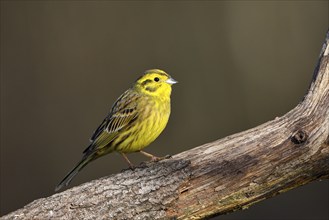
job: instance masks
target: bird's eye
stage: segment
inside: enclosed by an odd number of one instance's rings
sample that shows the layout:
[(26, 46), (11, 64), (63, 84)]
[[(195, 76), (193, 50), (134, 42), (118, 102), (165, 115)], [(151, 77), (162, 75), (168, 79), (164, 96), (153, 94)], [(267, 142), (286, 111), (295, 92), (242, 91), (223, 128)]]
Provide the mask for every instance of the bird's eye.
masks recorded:
[(157, 77), (155, 77), (154, 80), (155, 82), (159, 82), (157, 81), (161, 80)]

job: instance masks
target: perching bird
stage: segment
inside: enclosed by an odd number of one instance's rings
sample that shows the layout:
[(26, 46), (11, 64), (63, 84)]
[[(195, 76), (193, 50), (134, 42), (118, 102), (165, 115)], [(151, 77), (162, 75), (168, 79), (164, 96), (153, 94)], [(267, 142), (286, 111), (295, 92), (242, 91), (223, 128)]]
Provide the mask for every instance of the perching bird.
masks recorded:
[(91, 143), (88, 148), (84, 150), (82, 159), (65, 177), (56, 187), (55, 191), (60, 190), (63, 186), (67, 186), (78, 172), (90, 162), (102, 156), (115, 151), (120, 153), (128, 163), (132, 169), (134, 165), (127, 159), (126, 153), (139, 152), (155, 161), (162, 159), (146, 152), (142, 150), (156, 139), (165, 128), (169, 118), (171, 109), (170, 104), (171, 86), (177, 82), (164, 71), (157, 69), (153, 69), (147, 71), (126, 91), (120, 96), (114, 104), (111, 110), (100, 125), (96, 130), (90, 139)]

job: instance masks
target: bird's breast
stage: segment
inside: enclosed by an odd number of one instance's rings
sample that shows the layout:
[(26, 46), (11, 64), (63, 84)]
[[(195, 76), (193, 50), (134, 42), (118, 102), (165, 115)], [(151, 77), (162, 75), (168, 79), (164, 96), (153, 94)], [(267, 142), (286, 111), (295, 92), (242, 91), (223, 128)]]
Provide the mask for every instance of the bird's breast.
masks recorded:
[(166, 126), (169, 119), (170, 113), (170, 100), (165, 102), (161, 101), (153, 100), (145, 100), (149, 102), (142, 104), (138, 107), (139, 109), (139, 113), (137, 117), (135, 128), (128, 140), (120, 146), (118, 150), (125, 153), (133, 152), (141, 150), (150, 144), (159, 136)]

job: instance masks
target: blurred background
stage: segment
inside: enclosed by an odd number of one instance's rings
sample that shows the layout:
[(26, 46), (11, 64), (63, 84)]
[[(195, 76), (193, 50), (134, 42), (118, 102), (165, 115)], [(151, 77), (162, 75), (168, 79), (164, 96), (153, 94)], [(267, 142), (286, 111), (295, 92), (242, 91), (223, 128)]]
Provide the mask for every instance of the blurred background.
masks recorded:
[[(163, 69), (180, 82), (173, 87), (172, 101), (172, 114), (165, 132), (146, 150), (157, 155), (175, 154), (197, 146), (255, 126), (282, 115), (297, 105), (307, 91), (329, 23), (328, 1), (178, 1), (144, 1), (140, 2), (128, 1), (1, 1), (1, 191), (0, 216), (17, 209), (38, 198), (52, 195), (56, 185), (80, 159), (90, 137), (120, 94), (128, 88), (146, 69), (157, 68)], [(311, 183), (259, 203), (246, 210), (221, 216), (220, 219), (310, 219), (314, 220), (329, 219), (329, 181)], [(128, 167), (119, 154), (111, 154), (97, 160), (86, 167), (73, 181), (70, 187), (104, 176), (116, 173)], [(146, 159), (138, 154), (132, 154), (128, 157), (137, 164)]]

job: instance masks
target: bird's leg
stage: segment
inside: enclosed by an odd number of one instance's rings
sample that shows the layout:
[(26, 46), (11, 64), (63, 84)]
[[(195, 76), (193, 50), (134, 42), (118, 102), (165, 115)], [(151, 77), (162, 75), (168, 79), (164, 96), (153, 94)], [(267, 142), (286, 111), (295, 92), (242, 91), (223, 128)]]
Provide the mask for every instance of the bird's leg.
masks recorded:
[(144, 151), (140, 150), (139, 152), (148, 157), (152, 159), (150, 160), (156, 162), (161, 160), (170, 158), (172, 156), (168, 155), (163, 157), (158, 157)]
[(123, 153), (121, 153), (121, 154), (125, 160), (129, 165), (129, 167), (133, 170), (135, 168), (133, 164), (129, 161), (128, 157)]

